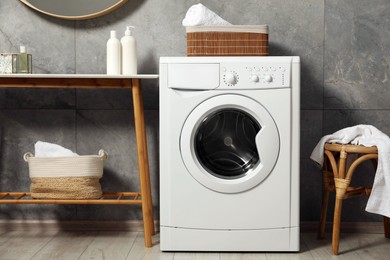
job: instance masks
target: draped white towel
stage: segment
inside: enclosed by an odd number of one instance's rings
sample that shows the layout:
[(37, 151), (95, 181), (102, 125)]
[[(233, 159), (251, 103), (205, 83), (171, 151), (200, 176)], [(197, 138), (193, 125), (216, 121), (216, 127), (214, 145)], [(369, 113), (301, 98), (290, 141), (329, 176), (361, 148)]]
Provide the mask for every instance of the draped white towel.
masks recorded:
[(367, 146), (377, 146), (378, 150), (378, 165), (373, 185), (372, 191), (366, 206), (366, 211), (390, 217), (390, 142), (390, 138), (385, 134), (373, 126), (369, 125), (358, 125), (342, 129), (332, 134), (322, 137), (310, 156), (310, 158), (321, 166), (323, 165), (324, 155), (324, 147), (325, 143), (353, 144)]
[(212, 26), (210, 25), (224, 26), (231, 25), (231, 24), (220, 17), (215, 13), (200, 3), (190, 7), (187, 12), (185, 17), (182, 22), (183, 27), (184, 26)]
[(59, 145), (40, 141), (35, 142), (35, 157), (67, 157), (78, 156), (78, 154), (73, 152), (70, 150)]

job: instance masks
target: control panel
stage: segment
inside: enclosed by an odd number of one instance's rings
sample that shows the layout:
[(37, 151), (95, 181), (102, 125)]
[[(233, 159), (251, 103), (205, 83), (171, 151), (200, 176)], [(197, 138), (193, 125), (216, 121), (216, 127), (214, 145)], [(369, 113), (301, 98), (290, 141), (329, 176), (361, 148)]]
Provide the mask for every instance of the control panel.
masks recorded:
[(217, 89), (246, 89), (269, 88), (287, 88), (291, 86), (290, 82), (291, 64), (287, 63), (267, 62), (266, 64), (258, 63), (249, 64), (245, 63), (220, 63), (220, 87)]

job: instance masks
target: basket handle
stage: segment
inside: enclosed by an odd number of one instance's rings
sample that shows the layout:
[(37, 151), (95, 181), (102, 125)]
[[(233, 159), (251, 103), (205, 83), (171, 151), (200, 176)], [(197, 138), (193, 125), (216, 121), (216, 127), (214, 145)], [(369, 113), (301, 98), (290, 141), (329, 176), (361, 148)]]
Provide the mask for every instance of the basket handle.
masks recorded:
[(27, 152), (23, 155), (23, 159), (27, 162), (28, 162), (28, 158), (33, 157), (35, 156), (30, 152)]
[(103, 149), (100, 149), (98, 153), (99, 157), (103, 160), (106, 160), (108, 157), (107, 151), (106, 153)]

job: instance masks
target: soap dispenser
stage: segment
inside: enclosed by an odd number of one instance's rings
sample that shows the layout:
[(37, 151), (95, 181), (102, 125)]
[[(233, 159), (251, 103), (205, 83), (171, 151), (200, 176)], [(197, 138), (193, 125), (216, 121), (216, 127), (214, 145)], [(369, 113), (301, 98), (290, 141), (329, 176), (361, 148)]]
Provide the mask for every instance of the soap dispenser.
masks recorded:
[(131, 28), (136, 28), (133, 26), (128, 26), (126, 27), (125, 36), (121, 37), (122, 55), (122, 74), (129, 75), (136, 75), (137, 73), (137, 62), (136, 41), (132, 34)]
[(116, 35), (116, 31), (112, 30), (110, 33), (110, 38), (107, 42), (107, 74), (112, 75), (120, 75), (121, 67), (120, 69), (121, 63), (121, 49), (120, 42)]
[(14, 63), (13, 73), (32, 73), (32, 59), (31, 54), (27, 54), (25, 46), (20, 46), (20, 53), (16, 55), (14, 55), (14, 59), (13, 63)]

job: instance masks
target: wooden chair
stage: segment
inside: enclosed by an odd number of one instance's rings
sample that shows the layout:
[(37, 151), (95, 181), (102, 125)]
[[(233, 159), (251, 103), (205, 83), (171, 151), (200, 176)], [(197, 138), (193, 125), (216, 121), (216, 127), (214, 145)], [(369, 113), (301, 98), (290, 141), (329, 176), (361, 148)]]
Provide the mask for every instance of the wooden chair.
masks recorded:
[[(342, 205), (343, 200), (349, 198), (362, 195), (369, 196), (371, 192), (371, 187), (351, 187), (350, 185), (351, 179), (357, 166), (363, 162), (369, 160), (373, 161), (374, 170), (376, 169), (378, 160), (378, 152), (377, 147), (368, 147), (357, 145), (353, 145), (349, 144), (345, 145), (337, 144), (325, 144), (324, 154), (323, 177), (324, 188), (323, 188), (321, 212), (318, 236), (324, 238), (326, 217), (330, 191), (336, 193), (333, 224), (332, 245), (332, 250), (333, 254), (337, 255), (339, 250), (339, 240)], [(390, 218), (384, 217), (384, 223), (385, 237), (390, 239)], [(349, 155), (358, 155), (358, 157), (347, 168), (347, 160)]]

